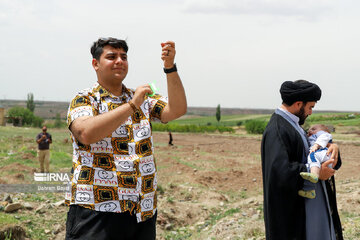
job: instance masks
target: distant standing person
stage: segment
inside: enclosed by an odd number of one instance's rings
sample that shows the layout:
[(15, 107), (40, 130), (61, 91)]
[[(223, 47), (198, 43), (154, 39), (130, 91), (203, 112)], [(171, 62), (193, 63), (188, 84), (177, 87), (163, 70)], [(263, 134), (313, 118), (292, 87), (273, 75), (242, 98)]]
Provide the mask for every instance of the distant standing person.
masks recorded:
[[(52, 143), (52, 136), (48, 133), (47, 132), (47, 126), (44, 125), (42, 128), (42, 132), (38, 134), (36, 138), (36, 142), (38, 143), (38, 157), (40, 164), (40, 172), (49, 172), (50, 152), (49, 148), (51, 143)], [(44, 163), (45, 165), (45, 170), (44, 167)]]
[(173, 142), (172, 144), (173, 140), (173, 139), (171, 131), (169, 131), (168, 135), (169, 133), (169, 145), (172, 146), (173, 146)]

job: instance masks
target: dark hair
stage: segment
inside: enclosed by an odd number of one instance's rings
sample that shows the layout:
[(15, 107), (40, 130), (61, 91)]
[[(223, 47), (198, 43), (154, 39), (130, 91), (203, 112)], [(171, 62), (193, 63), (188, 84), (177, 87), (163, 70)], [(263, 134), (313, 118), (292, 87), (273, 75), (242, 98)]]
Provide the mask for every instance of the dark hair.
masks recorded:
[(311, 129), (315, 129), (317, 128), (323, 131), (330, 133), (330, 131), (328, 127), (326, 125), (322, 124), (316, 124), (312, 126), (311, 126), (309, 130)]
[(103, 48), (108, 45), (109, 45), (114, 48), (120, 49), (121, 48), (126, 52), (128, 52), (128, 48), (127, 44), (125, 40), (115, 39), (117, 38), (108, 37), (110, 38), (100, 38), (95, 42), (93, 44), (91, 48), (91, 51), (92, 57), (96, 59), (97, 60), (99, 60), (101, 55), (103, 52)]

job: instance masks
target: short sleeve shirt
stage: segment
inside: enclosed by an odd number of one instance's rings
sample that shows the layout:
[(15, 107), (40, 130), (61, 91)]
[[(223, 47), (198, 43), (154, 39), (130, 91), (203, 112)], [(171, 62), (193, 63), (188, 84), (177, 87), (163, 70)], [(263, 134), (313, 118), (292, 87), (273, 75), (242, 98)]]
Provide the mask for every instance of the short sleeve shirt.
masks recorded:
[[(73, 146), (73, 172), (71, 180), (71, 191), (66, 194), (66, 203), (78, 205), (98, 211), (107, 212), (126, 212), (135, 213), (138, 223), (152, 217), (156, 210), (157, 202), (156, 198), (157, 180), (156, 164), (153, 154), (153, 142), (150, 121), (160, 121), (164, 109), (167, 104), (167, 98), (157, 95), (150, 97), (146, 96), (145, 100), (138, 110), (128, 117), (128, 119), (111, 134), (98, 142), (89, 145), (81, 144), (72, 134)], [(133, 97), (134, 91), (123, 86), (123, 92), (121, 97), (113, 95), (97, 83), (93, 87), (79, 92), (71, 102), (68, 111), (68, 127), (77, 118), (83, 116), (94, 116), (108, 112), (130, 101)]]
[[(50, 145), (49, 141), (53, 140), (52, 139), (51, 135), (48, 133), (46, 133), (46, 139), (41, 141), (42, 142), (38, 143), (38, 149), (41, 150), (47, 150), (49, 149), (49, 145)], [(42, 132), (38, 134), (36, 138), (36, 141), (40, 139), (43, 135), (44, 133)]]

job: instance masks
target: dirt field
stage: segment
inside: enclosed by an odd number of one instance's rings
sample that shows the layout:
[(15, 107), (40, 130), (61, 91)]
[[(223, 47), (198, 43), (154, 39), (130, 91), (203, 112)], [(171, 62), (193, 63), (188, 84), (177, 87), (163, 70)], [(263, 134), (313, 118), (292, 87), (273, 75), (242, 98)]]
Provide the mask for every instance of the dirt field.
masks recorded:
[[(173, 133), (174, 146), (168, 146), (168, 133), (155, 133), (154, 137), (156, 158), (158, 171), (158, 210), (157, 239), (264, 239), (264, 232), (262, 198), (262, 185), (260, 151), (260, 144), (261, 136), (247, 136), (195, 134), (185, 134)], [(359, 176), (360, 166), (357, 159), (360, 154), (360, 143), (339, 143), (343, 165), (336, 175), (338, 203), (346, 239), (360, 239), (360, 191)], [(60, 234), (48, 230), (46, 234), (48, 239), (64, 239), (64, 223), (67, 207), (45, 209), (45, 214), (50, 219), (59, 219), (51, 224), (61, 229)], [(18, 183), (23, 181), (27, 174), (31, 175), (34, 169), (23, 167), (18, 163), (16, 165), (4, 167), (9, 168), (23, 169), (22, 175), (18, 173), (8, 176), (1, 176), (0, 183)], [(21, 220), (23, 215), (34, 215), (24, 226), (28, 232), (31, 228), (41, 227), (41, 222), (36, 221), (43, 216), (34, 211), (20, 210), (17, 214)], [(49, 201), (54, 202), (62, 198), (61, 193)], [(22, 196), (15, 196), (21, 201)], [(27, 202), (35, 197), (31, 197)]]
[(164, 237), (163, 230), (179, 230), (177, 231), (167, 231), (165, 235), (170, 239), (207, 239), (212, 237), (216, 239), (241, 239), (251, 237), (261, 237), (263, 230), (261, 219), (262, 209), (261, 183), (260, 138), (242, 138), (230, 136), (217, 135), (173, 134), (174, 140), (174, 146), (167, 146), (168, 135), (159, 133), (154, 136), (156, 144), (155, 154), (159, 171), (159, 184), (164, 187), (164, 194), (160, 195), (159, 202), (159, 225), (158, 232)]
[[(183, 231), (173, 232), (172, 237), (183, 233), (184, 239), (264, 239), (264, 231), (262, 205), (262, 186), (260, 148), (261, 136), (251, 137), (239, 137), (219, 135), (179, 134), (174, 134), (175, 146), (171, 147), (166, 144), (168, 138), (167, 134), (155, 134), (154, 139), (158, 144), (156, 150), (157, 162), (159, 170), (159, 182), (165, 189), (165, 193), (160, 195), (159, 208), (159, 220), (165, 219), (163, 224), (159, 224), (159, 232), (163, 232), (164, 225), (169, 222), (177, 227), (181, 226)], [(360, 204), (359, 175), (360, 167), (359, 161), (360, 147), (358, 143), (341, 143), (340, 146), (343, 165), (336, 175), (338, 196), (338, 206), (340, 210), (346, 239), (360, 239), (359, 226)], [(186, 235), (190, 231), (191, 235)]]

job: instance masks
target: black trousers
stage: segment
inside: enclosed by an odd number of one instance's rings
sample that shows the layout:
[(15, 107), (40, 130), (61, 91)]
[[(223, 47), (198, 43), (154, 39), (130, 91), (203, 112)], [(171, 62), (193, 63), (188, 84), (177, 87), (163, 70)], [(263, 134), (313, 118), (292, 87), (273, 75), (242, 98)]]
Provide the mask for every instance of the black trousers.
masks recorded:
[(71, 205), (67, 215), (66, 230), (66, 240), (120, 240), (152, 240), (156, 239), (156, 224), (157, 212), (152, 218), (147, 220), (144, 222), (137, 223), (135, 214), (132, 215), (128, 212), (120, 213), (104, 212), (100, 212), (92, 210), (75, 205)]

